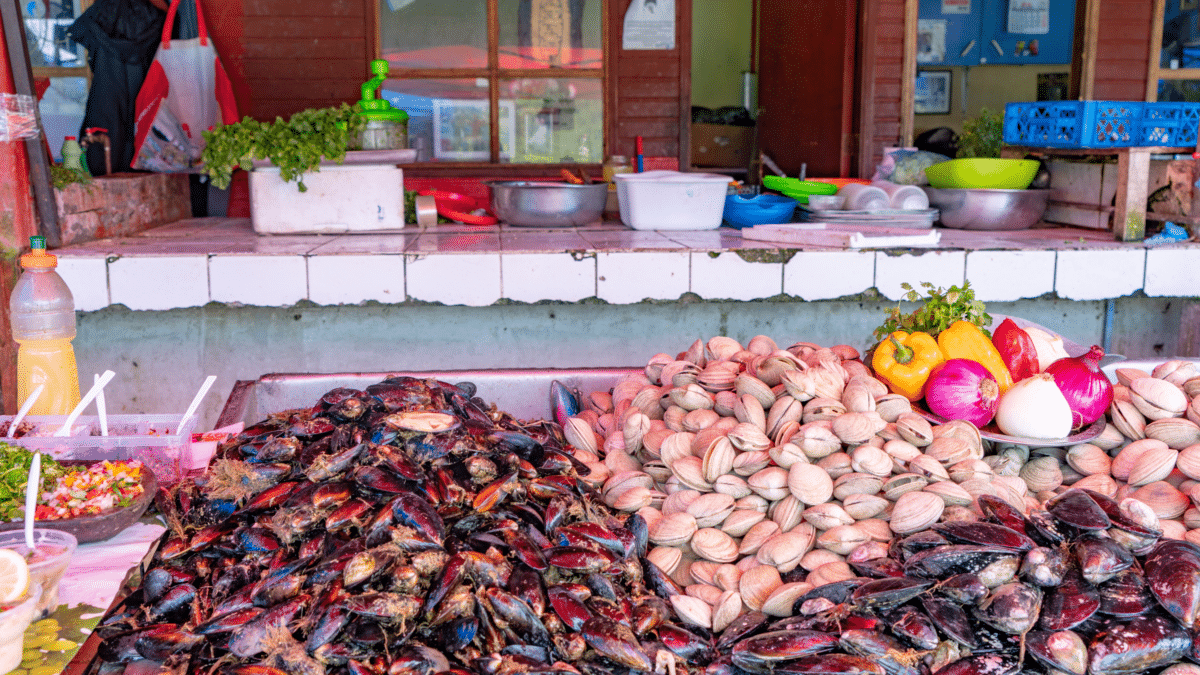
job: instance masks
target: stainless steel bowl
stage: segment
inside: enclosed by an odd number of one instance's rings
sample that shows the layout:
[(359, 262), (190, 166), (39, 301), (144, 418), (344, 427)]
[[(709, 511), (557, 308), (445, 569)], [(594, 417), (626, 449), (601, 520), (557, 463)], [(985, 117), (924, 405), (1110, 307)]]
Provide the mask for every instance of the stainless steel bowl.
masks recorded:
[(513, 226), (538, 227), (569, 227), (580, 226), (600, 220), (606, 203), (608, 189), (606, 183), (580, 184), (546, 181), (490, 181), (492, 210), (500, 220)]
[(988, 230), (992, 231), (1028, 229), (1039, 221), (1047, 207), (1047, 202), (1051, 189), (1039, 189), (1012, 190), (1006, 189), (943, 189), (923, 187), (929, 198), (930, 206), (940, 211), (939, 223), (948, 228), (970, 230)]

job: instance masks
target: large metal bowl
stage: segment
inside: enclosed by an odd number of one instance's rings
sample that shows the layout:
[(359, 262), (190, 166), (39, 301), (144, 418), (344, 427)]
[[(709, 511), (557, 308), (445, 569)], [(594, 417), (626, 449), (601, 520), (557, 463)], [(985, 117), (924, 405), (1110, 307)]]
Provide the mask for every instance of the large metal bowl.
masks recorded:
[(943, 189), (923, 187), (929, 198), (930, 206), (940, 211), (940, 223), (947, 228), (970, 230), (987, 230), (992, 231), (1028, 229), (1039, 221), (1047, 208), (1047, 202), (1051, 189)]
[(569, 227), (580, 226), (600, 220), (606, 203), (608, 187), (606, 183), (580, 184), (546, 181), (490, 181), (489, 185), (492, 192), (492, 210), (500, 220), (511, 225), (529, 227)]

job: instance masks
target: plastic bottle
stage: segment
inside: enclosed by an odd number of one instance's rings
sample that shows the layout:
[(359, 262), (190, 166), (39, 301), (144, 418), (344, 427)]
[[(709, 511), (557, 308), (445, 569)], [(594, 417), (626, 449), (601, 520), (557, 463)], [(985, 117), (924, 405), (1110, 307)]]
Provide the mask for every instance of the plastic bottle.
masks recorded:
[(10, 300), (10, 314), (13, 337), (19, 346), (17, 362), (17, 390), (18, 404), (23, 403), (31, 392), (41, 383), (45, 387), (29, 414), (36, 415), (66, 415), (80, 402), (79, 384), (75, 356), (71, 342), (76, 334), (75, 312), (71, 291), (55, 270), (58, 262), (55, 255), (46, 254), (44, 237), (30, 237), (31, 252), (21, 256), (20, 261), (23, 271), (15, 285)]
[(83, 160), (83, 151), (82, 147), (75, 136), (66, 136), (61, 151), (62, 159), (64, 168), (71, 169), (85, 176), (89, 176), (90, 174)]

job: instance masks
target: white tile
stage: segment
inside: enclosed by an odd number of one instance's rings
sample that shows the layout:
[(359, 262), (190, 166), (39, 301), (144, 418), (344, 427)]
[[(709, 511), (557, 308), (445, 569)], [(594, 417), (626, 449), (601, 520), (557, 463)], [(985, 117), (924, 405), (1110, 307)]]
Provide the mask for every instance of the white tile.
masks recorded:
[(676, 300), (690, 289), (690, 254), (686, 252), (648, 251), (644, 252), (602, 252), (597, 254), (597, 294), (599, 298), (613, 304), (634, 304), (646, 299), (665, 300)]
[(255, 306), (289, 306), (308, 297), (306, 260), (303, 255), (214, 255), (210, 261), (211, 293), (213, 301)]
[(951, 285), (961, 285), (964, 279), (965, 253), (961, 251), (929, 251), (924, 253), (895, 255), (885, 252), (876, 252), (875, 286), (883, 296), (891, 300), (900, 300), (906, 292), (901, 287), (901, 283), (909, 283), (917, 292), (922, 292), (921, 282), (927, 282), (947, 290)]
[(1059, 297), (1072, 300), (1093, 300), (1115, 298), (1127, 295), (1143, 287), (1146, 261), (1146, 249), (1058, 251), (1057, 256), (1055, 291)]
[(510, 300), (522, 302), (536, 302), (542, 300), (553, 300), (573, 302), (596, 296), (596, 255), (573, 256), (567, 253), (515, 253), (500, 255), (502, 296)]
[(404, 302), (405, 298), (404, 259), (402, 255), (322, 255), (308, 257), (309, 300), (319, 305), (351, 305), (371, 301), (389, 304)]
[(999, 251), (971, 251), (966, 254), (966, 277), (974, 290), (977, 299), (985, 302), (994, 301), (1014, 301), (1026, 298), (1034, 298), (1053, 291), (1056, 256), (1055, 251), (1020, 251), (1003, 250)]
[(875, 272), (875, 257), (873, 252), (851, 251), (798, 251), (784, 267), (783, 290), (786, 294), (806, 300), (824, 300), (838, 298), (863, 292), (874, 286)]
[(1147, 251), (1144, 293), (1149, 296), (1164, 296), (1193, 297), (1200, 296), (1200, 249), (1190, 248), (1175, 248), (1153, 249)]
[(423, 256), (406, 255), (406, 286), (408, 298), (429, 302), (438, 302), (449, 305), (486, 306), (493, 304), (501, 298), (500, 267), (500, 256), (496, 254), (458, 254), (449, 253)]
[(94, 311), (109, 305), (109, 294), (107, 260), (104, 256), (86, 257), (65, 257), (59, 256), (57, 271), (70, 288), (76, 311)]
[(109, 283), (112, 304), (122, 304), (133, 310), (167, 310), (177, 308), (201, 306), (209, 301), (208, 257), (204, 255), (121, 257), (109, 262)]
[(748, 262), (735, 253), (727, 252), (714, 255), (704, 251), (692, 251), (691, 256), (691, 291), (706, 299), (752, 300), (779, 295), (782, 291), (782, 262)]

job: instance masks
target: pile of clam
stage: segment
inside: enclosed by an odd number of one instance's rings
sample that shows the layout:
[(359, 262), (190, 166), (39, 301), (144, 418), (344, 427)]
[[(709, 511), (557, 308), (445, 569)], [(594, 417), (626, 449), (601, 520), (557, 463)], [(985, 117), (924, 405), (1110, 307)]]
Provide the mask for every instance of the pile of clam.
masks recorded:
[(610, 391), (585, 394), (582, 411), (565, 423), (565, 434), (608, 506), (644, 517), (650, 527), (650, 559), (683, 586), (686, 593), (671, 600), (684, 620), (719, 632), (747, 610), (788, 617), (796, 599), (814, 588), (856, 576), (851, 564), (883, 556), (892, 537), (923, 531), (938, 522), (969, 522), (979, 519), (977, 496), (992, 495), (1025, 513), (1073, 483), (1119, 499), (1130, 495), (1146, 503), (1163, 522), (1164, 536), (1182, 538), (1190, 527), (1200, 526), (1200, 511), (1189, 509), (1187, 492), (1200, 476), (1200, 405), (1188, 407), (1200, 387), (1190, 364), (1175, 363), (1173, 380), (1191, 380), (1191, 395), (1166, 378), (1140, 384), (1129, 372), (1114, 404), (1114, 422), (1092, 443), (1069, 448), (1034, 448), (985, 442), (972, 424), (958, 421), (932, 426), (901, 396), (891, 393), (845, 344), (829, 348), (801, 342), (782, 350), (768, 336), (756, 336), (745, 345), (725, 336), (697, 342), (680, 355), (656, 354), (643, 371), (625, 378)]

